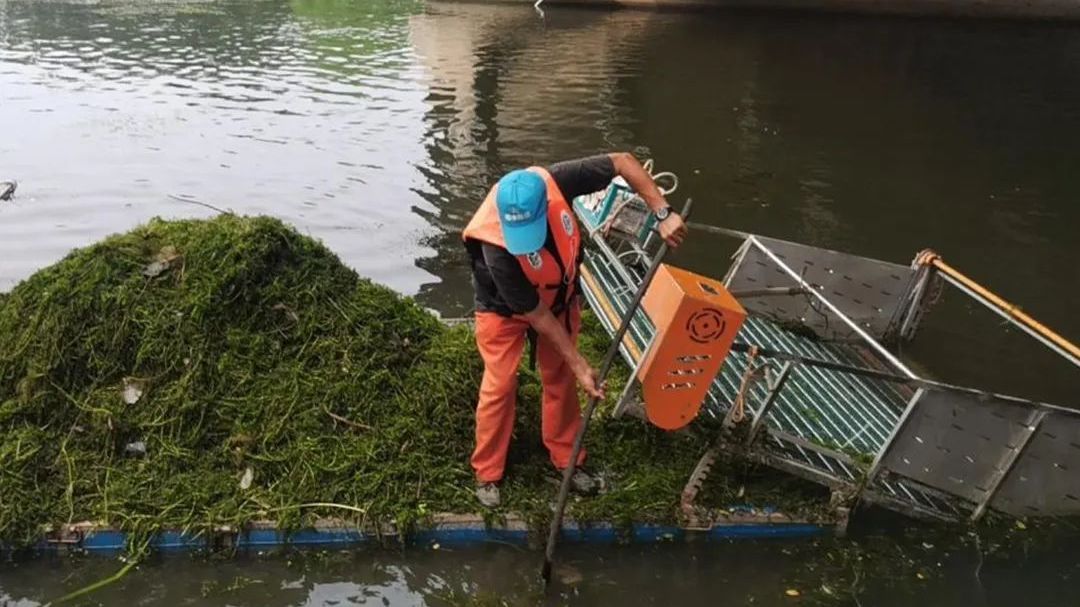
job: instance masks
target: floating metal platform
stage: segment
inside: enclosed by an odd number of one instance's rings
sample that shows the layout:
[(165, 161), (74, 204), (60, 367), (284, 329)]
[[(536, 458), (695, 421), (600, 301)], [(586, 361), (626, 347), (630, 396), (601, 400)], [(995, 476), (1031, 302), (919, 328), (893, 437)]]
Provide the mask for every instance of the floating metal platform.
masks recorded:
[[(918, 376), (883, 344), (913, 339), (921, 320), (945, 281), (1012, 321), (1011, 315), (955, 274), (942, 274), (930, 255), (909, 267), (732, 230), (711, 227), (711, 231), (743, 240), (723, 280), (750, 315), (735, 339), (737, 346), (712, 384), (701, 414), (725, 421), (716, 448), (732, 451), (831, 488), (841, 509), (863, 500), (911, 515), (941, 520), (978, 519), (990, 508), (1015, 516), (1080, 515), (1080, 411), (933, 381)], [(607, 192), (574, 200), (574, 208), (590, 237), (581, 276), (584, 297), (612, 335), (643, 275), (657, 242), (641, 202), (617, 179)], [(639, 309), (619, 350), (627, 364), (636, 371), (656, 332), (647, 314)], [(1075, 347), (1051, 332), (1054, 342), (1029, 331), (1059, 355), (1080, 366)], [(704, 455), (683, 496), (691, 502), (715, 452)], [(614, 413), (635, 411), (633, 373)], [(730, 432), (745, 417), (745, 433)]]

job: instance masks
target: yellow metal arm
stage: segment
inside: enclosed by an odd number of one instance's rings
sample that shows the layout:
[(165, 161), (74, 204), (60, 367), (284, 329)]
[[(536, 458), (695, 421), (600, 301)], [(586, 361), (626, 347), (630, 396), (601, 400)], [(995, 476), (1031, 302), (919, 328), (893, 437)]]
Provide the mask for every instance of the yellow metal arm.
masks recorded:
[(931, 265), (953, 283), (986, 302), (1000, 313), (1028, 330), (1029, 333), (1042, 338), (1050, 345), (1070, 357), (1073, 363), (1080, 365), (1080, 348), (1070, 341), (1027, 314), (1017, 306), (998, 296), (948, 264), (934, 251), (927, 249), (916, 255), (915, 263), (919, 265)]

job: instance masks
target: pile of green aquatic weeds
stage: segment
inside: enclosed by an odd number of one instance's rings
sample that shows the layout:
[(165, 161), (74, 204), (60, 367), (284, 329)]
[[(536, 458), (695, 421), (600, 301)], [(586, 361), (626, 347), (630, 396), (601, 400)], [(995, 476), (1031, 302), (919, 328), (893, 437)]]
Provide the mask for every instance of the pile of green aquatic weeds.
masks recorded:
[[(482, 369), (468, 326), (448, 328), (415, 302), (358, 277), (321, 244), (272, 218), (223, 215), (211, 220), (157, 221), (81, 250), (26, 280), (0, 301), (0, 542), (18, 546), (33, 543), (50, 527), (80, 520), (115, 526), (142, 537), (160, 528), (198, 530), (268, 518), (294, 528), (320, 516), (342, 516), (363, 525), (419, 523), (432, 512), (475, 512), (470, 456), (476, 395)], [(589, 438), (591, 467), (609, 482), (606, 494), (571, 504), (570, 517), (670, 521), (675, 515), (679, 491), (705, 443), (699, 438), (661, 433), (634, 420), (599, 420)], [(534, 374), (525, 371), (505, 496), (508, 510), (525, 512), (538, 521), (549, 514), (554, 478), (539, 436), (539, 388)], [(607, 344), (595, 329), (584, 345), (595, 357)]]

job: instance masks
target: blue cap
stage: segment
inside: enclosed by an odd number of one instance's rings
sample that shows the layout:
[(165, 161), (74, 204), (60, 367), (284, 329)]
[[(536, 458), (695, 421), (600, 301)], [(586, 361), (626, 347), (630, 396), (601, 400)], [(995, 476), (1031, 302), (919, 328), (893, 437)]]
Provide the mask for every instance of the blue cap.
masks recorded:
[(547, 202), (546, 186), (543, 179), (536, 173), (526, 170), (515, 170), (505, 175), (498, 183), (495, 203), (498, 211), (506, 248), (512, 255), (521, 255), (535, 252), (543, 248), (547, 235)]

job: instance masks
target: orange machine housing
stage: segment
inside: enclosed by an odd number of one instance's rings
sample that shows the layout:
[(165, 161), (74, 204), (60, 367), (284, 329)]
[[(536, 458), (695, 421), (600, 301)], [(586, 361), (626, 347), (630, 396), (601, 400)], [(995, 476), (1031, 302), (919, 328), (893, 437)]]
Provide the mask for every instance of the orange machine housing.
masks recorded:
[(661, 428), (672, 430), (683, 427), (696, 417), (713, 380), (719, 371), (746, 316), (745, 310), (719, 281), (662, 263), (658, 269), (642, 301), (642, 306), (656, 327), (656, 335), (636, 375), (642, 386), (646, 413), (650, 422)]

